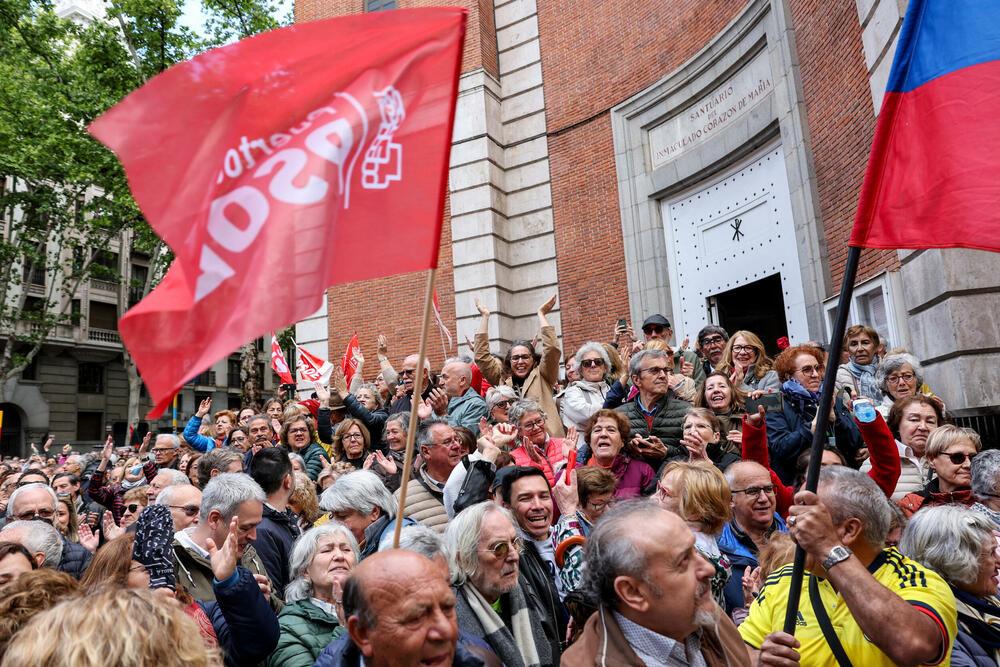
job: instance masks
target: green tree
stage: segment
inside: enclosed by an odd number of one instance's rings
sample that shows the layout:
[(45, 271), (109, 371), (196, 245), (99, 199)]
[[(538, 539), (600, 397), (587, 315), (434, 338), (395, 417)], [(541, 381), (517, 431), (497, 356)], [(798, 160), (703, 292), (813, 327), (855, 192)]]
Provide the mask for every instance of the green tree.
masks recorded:
[[(173, 256), (147, 224), (131, 196), (123, 170), (116, 157), (85, 132), (88, 124), (138, 86), (171, 66), (210, 48), (288, 23), (291, 18), (276, 19), (277, 6), (264, 0), (205, 0), (203, 7), (209, 19), (209, 35), (202, 36), (179, 24), (182, 8), (176, 0), (114, 0), (106, 4), (107, 16), (91, 21), (73, 21), (57, 17), (51, 0), (0, 0), (0, 147), (0, 259), (7, 268), (0, 286), (0, 402), (8, 381), (22, 372), (38, 354), (46, 340), (74, 321), (72, 300), (81, 284), (92, 277), (119, 281), (119, 314), (136, 295), (145, 296), (157, 284)], [(141, 381), (126, 349), (122, 356), (130, 384), (129, 423), (137, 423)], [(140, 282), (123, 272), (126, 253), (134, 251), (148, 255), (152, 266)], [(113, 240), (121, 244), (119, 267), (96, 261)]]

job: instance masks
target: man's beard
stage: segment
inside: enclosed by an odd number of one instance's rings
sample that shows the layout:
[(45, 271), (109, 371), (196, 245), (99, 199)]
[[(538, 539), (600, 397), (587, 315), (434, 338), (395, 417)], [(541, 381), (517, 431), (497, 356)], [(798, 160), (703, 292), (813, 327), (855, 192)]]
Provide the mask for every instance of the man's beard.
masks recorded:
[[(718, 605), (713, 603), (711, 609), (702, 609), (699, 605), (694, 617), (694, 624), (700, 627), (714, 627), (718, 622), (720, 609)], [(704, 599), (705, 595), (710, 593), (710, 582), (706, 581), (703, 585), (698, 588), (696, 595), (696, 604), (700, 604)]]

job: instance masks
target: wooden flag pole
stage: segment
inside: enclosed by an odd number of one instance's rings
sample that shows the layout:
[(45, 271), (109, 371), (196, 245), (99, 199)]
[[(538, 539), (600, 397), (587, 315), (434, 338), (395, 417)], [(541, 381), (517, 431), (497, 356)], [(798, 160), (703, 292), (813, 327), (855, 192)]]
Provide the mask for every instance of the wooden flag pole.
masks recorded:
[(398, 548), (402, 526), (403, 512), (406, 502), (407, 488), (413, 461), (415, 438), (418, 422), (418, 411), (423, 389), (424, 368), (426, 356), (426, 349), (433, 302), (433, 294), (436, 272), (436, 268), (431, 268), (428, 273), (424, 309), (419, 348), (418, 362), (415, 372), (413, 394), (411, 400), (410, 416), (400, 488), (400, 496), (397, 511), (396, 522), (393, 541), (393, 548)]
[[(843, 281), (839, 298), (835, 323), (832, 329), (823, 384), (818, 408), (816, 428), (814, 432), (805, 485), (805, 491), (816, 492), (830, 411), (834, 397), (835, 379), (853, 291), (861, 251), (859, 247), (849, 246)], [(795, 631), (804, 571), (805, 553), (801, 546), (797, 546), (791, 578), (783, 631), (794, 636)]]

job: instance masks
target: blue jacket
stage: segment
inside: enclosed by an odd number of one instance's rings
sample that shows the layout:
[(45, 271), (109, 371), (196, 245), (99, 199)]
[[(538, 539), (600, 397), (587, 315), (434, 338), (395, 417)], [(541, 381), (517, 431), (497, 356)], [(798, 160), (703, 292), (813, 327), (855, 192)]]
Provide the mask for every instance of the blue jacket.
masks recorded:
[(257, 537), (252, 543), (265, 568), (273, 586), (273, 593), (281, 599), (284, 599), (284, 588), (291, 579), (289, 571), (289, 560), (295, 541), (301, 533), (295, 515), (289, 511), (282, 513), (265, 504), (263, 508), (263, 518), (256, 530)]
[[(810, 426), (816, 412), (816, 405), (803, 401), (783, 390), (784, 404), (782, 412), (769, 412), (765, 417), (770, 466), (785, 485), (793, 485), (795, 481), (797, 459), (800, 454), (811, 447), (813, 436)], [(854, 463), (854, 456), (859, 449), (866, 447), (860, 431), (842, 400), (837, 397), (834, 409), (836, 420), (832, 426), (837, 448), (852, 467), (857, 467)]]
[[(742, 583), (743, 575), (747, 568), (754, 568), (758, 566), (757, 555), (751, 550), (752, 544), (745, 535), (741, 536), (733, 529), (734, 522), (730, 521), (723, 528), (718, 540), (719, 550), (726, 555), (731, 565), (731, 575), (724, 592), (726, 612), (731, 613), (733, 609), (744, 606)], [(771, 531), (788, 532), (785, 523), (776, 512)]]
[(190, 418), (185, 427), (183, 433), (183, 439), (194, 449), (201, 452), (207, 452), (215, 448), (215, 441), (212, 439), (200, 434), (198, 431), (202, 424), (202, 418), (195, 415)]
[[(314, 667), (355, 667), (366, 664), (362, 659), (361, 652), (348, 634), (345, 634), (325, 648), (314, 663)], [(452, 663), (453, 667), (480, 667), (484, 664), (482, 660), (467, 649), (465, 645), (475, 646), (484, 651), (490, 651), (488, 644), (479, 638), (459, 630), (459, 635), (454, 658)]]
[(280, 633), (277, 617), (250, 572), (239, 566), (233, 575), (223, 582), (213, 581), (216, 601), (198, 602), (212, 623), (227, 666), (236, 667), (256, 664), (264, 661), (277, 645)]
[(447, 408), (447, 418), (451, 427), (462, 426), (477, 434), (479, 420), (489, 414), (485, 400), (474, 389), (469, 388), (463, 396), (450, 398)]

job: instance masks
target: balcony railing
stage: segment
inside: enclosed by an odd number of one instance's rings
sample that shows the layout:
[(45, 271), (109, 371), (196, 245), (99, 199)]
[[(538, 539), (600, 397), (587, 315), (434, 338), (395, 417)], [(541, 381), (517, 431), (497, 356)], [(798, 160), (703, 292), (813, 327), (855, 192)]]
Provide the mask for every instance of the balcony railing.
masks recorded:
[(209, 385), (214, 386), (216, 383), (216, 371), (205, 371), (194, 378), (193, 384), (200, 385)]
[(119, 288), (118, 282), (109, 281), (96, 278), (91, 278), (90, 283), (91, 288), (102, 291), (117, 293)]
[(115, 344), (120, 344), (121, 342), (120, 336), (118, 332), (113, 330), (90, 328), (88, 331), (88, 340), (94, 342), (110, 343)]

